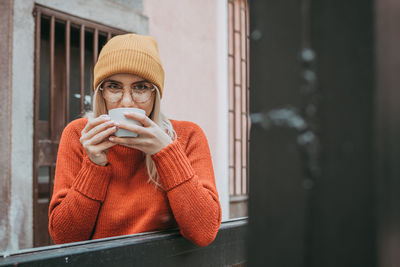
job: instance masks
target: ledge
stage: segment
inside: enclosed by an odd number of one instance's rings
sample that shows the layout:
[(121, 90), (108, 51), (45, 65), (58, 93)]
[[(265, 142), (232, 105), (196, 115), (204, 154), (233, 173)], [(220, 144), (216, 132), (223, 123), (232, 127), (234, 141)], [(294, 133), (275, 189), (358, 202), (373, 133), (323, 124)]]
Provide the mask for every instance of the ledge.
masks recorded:
[(245, 243), (247, 223), (247, 218), (239, 218), (222, 223), (217, 236), (213, 243), (206, 247), (198, 247), (182, 237), (177, 229), (158, 232), (143, 233), (139, 234), (88, 241), (23, 250), (9, 255), (3, 255), (0, 259), (0, 266), (111, 266), (207, 266), (211, 265), (216, 266), (223, 266), (239, 264), (245, 262)]

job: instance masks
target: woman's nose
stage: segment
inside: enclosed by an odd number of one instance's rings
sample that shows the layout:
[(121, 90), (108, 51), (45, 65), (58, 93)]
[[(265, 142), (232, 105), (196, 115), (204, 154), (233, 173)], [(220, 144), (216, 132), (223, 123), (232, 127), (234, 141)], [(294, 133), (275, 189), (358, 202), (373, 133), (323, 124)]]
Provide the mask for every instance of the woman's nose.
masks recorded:
[(136, 103), (134, 102), (130, 92), (129, 90), (125, 90), (124, 93), (120, 102), (120, 107), (137, 107)]

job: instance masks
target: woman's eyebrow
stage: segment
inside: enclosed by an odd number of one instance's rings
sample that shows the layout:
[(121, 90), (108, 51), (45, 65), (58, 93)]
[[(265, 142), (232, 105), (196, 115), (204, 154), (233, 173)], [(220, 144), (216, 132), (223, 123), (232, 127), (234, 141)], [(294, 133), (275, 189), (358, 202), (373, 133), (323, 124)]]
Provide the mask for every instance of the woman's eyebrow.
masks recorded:
[[(122, 82), (115, 80), (107, 79), (103, 82), (111, 82), (120, 84), (124, 84)], [(142, 82), (149, 82), (146, 80), (139, 80), (141, 81), (137, 81), (130, 84), (134, 84)]]
[(122, 84), (122, 82), (114, 80), (108, 79), (107, 79), (103, 82), (110, 82)]
[(134, 84), (144, 82), (149, 82), (146, 80), (140, 80), (142, 81), (138, 81), (131, 83)]

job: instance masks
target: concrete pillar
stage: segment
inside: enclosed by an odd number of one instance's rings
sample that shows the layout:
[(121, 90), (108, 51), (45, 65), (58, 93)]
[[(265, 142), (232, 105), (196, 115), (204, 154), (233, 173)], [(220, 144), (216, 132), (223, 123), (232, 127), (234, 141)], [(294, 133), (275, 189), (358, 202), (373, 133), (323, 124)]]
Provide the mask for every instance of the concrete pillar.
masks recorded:
[(0, 234), (0, 251), (6, 250), (9, 238), (10, 223), (8, 219), (10, 201), (11, 160), (11, 103), (12, 85), (11, 76), (12, 58), (11, 54), (12, 50), (13, 0), (5, 0), (0, 2), (0, 31), (1, 35), (0, 58), (0, 132), (0, 171)]

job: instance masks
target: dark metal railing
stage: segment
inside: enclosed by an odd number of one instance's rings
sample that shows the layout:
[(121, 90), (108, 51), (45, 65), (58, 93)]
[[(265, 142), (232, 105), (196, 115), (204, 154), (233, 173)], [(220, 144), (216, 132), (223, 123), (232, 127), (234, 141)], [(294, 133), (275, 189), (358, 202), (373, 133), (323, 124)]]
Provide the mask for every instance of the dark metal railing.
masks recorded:
[(0, 266), (94, 266), (98, 267), (103, 266), (229, 266), (241, 264), (245, 263), (245, 241), (247, 225), (247, 218), (241, 218), (222, 223), (216, 239), (207, 247), (198, 247), (182, 237), (178, 230), (170, 230), (159, 232), (145, 233), (127, 236), (117, 237), (45, 247), (20, 251), (17, 253), (0, 257)]

